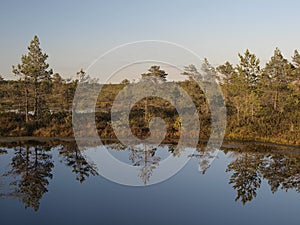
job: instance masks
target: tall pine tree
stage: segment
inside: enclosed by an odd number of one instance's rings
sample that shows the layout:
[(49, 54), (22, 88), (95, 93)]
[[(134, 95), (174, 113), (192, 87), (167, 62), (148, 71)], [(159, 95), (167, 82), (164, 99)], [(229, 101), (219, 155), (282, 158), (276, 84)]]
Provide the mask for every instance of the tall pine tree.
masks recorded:
[[(20, 76), (24, 83), (24, 100), (25, 106), (26, 122), (30, 121), (29, 120), (29, 109), (33, 107), (33, 113), (35, 120), (41, 119), (42, 111), (45, 106), (45, 91), (49, 89), (49, 84), (51, 81), (50, 77), (52, 73), (52, 69), (49, 69), (49, 64), (45, 62), (49, 56), (41, 51), (40, 45), (39, 38), (35, 35), (28, 48), (28, 54), (21, 57), (21, 63), (16, 66), (17, 67), (13, 66), (13, 73)], [(32, 104), (30, 100), (31, 96), (33, 100)]]

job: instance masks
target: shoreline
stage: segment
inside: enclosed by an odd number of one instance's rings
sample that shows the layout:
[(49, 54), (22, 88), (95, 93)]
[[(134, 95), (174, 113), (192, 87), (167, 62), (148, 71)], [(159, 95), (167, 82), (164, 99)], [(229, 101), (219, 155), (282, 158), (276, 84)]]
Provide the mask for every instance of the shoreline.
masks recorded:
[[(48, 141), (75, 141), (75, 137), (66, 137), (60, 136), (62, 137), (56, 136), (28, 136), (6, 137), (0, 136), (0, 143), (10, 143), (18, 141), (41, 141), (39, 142)], [(281, 143), (269, 141), (252, 140), (244, 139), (246, 140), (236, 139), (226, 139), (226, 137), (223, 141), (223, 144), (230, 144), (230, 142), (242, 144), (255, 144), (268, 146), (275, 147), (289, 147), (300, 150), (300, 145)], [(101, 138), (101, 140), (106, 141), (110, 141), (119, 140), (116, 138)], [(164, 140), (171, 141), (176, 141), (180, 139), (176, 138), (167, 138)], [(92, 137), (85, 137), (87, 138), (83, 138), (83, 140), (93, 140), (96, 138)], [(208, 141), (208, 139), (201, 139), (200, 137), (199, 142), (200, 142), (204, 143)], [(189, 138), (185, 138), (186, 140), (190, 140)]]

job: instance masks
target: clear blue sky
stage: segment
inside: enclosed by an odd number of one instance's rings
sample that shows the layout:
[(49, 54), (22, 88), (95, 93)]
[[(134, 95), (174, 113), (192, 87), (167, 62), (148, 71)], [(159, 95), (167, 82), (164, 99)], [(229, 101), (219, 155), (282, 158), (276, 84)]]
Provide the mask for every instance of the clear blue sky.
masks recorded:
[(275, 47), (279, 47), (289, 60), (295, 49), (300, 49), (300, 31), (299, 27), (300, 17), (300, 1), (275, 1), (260, 1), (256, 0), (250, 1), (235, 1), (231, 0), (221, 1), (212, 0), (204, 1), (180, 1), (176, 0), (168, 1), (141, 1), (107, 1), (86, 1), (72, 0), (60, 1), (2, 0), (0, 4), (0, 26), (1, 30), (0, 53), (0, 74), (7, 78), (12, 78), (11, 66), (19, 63), (21, 55), (26, 53), (28, 44), (35, 34), (39, 36), (43, 50), (49, 55), (49, 62), (54, 71), (59, 73), (64, 77), (69, 77), (73, 75), (81, 68), (85, 68), (97, 57), (117, 45), (128, 42), (146, 39), (159, 39), (178, 43), (191, 49), (198, 54), (209, 59), (212, 64), (217, 65), (229, 60), (234, 64), (238, 62), (237, 53), (242, 52), (247, 48), (258, 56), (264, 64), (271, 56)]

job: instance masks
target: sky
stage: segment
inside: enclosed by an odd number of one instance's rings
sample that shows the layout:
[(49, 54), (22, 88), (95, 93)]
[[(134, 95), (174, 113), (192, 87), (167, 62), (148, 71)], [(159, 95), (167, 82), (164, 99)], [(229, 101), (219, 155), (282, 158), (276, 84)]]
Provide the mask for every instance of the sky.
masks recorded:
[[(209, 1), (200, 0), (196, 1), (188, 0), (143, 1), (139, 0), (116, 1), (112, 0), (99, 1), (67, 0), (55, 1), (29, 0), (25, 1), (3, 0), (0, 3), (0, 75), (11, 80), (14, 76), (11, 71), (12, 65), (17, 65), (20, 61), (22, 54), (27, 54), (27, 47), (35, 34), (39, 36), (43, 51), (49, 55), (48, 62), (55, 72), (59, 73), (65, 78), (74, 76), (81, 68), (85, 69), (98, 57), (116, 46), (131, 42), (143, 40), (162, 40), (176, 43), (192, 50), (201, 57), (205, 57), (214, 65), (222, 64), (227, 60), (234, 64), (238, 63), (238, 53), (244, 52), (247, 48), (261, 59), (262, 66), (270, 59), (276, 46), (280, 49), (286, 58), (290, 60), (295, 49), (300, 49), (300, 31), (299, 27), (300, 17), (300, 1), (275, 1), (264, 0), (240, 1), (228, 0), (224, 1), (208, 0)], [(178, 60), (185, 56), (177, 55)]]

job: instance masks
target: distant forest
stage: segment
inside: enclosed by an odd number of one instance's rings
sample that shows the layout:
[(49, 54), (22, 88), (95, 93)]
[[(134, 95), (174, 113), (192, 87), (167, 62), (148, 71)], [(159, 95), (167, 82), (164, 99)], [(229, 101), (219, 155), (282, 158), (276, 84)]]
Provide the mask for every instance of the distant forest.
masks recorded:
[[(274, 54), (264, 67), (261, 67), (259, 58), (248, 50), (238, 55), (240, 64), (234, 65), (227, 61), (222, 65), (214, 67), (205, 59), (202, 65), (187, 65), (182, 74), (187, 79), (177, 82), (191, 97), (199, 113), (200, 129), (199, 138), (206, 139), (210, 136), (211, 116), (209, 106), (202, 90), (194, 79), (199, 76), (206, 82), (212, 79), (217, 80), (223, 91), (227, 112), (227, 126), (225, 138), (232, 140), (253, 140), (300, 145), (300, 55), (296, 49), (290, 61), (283, 56), (280, 50), (276, 47)], [(96, 83), (81, 69), (77, 74), (76, 79), (63, 79), (58, 73), (54, 73), (47, 62), (48, 55), (42, 51), (38, 37), (36, 35), (29, 45), (27, 54), (22, 56), (20, 64), (12, 67), (12, 71), (18, 79), (14, 80), (5, 80), (0, 75), (0, 136), (65, 136), (73, 137), (72, 120), (72, 102), (78, 83), (85, 83), (87, 89), (100, 85)], [(152, 117), (160, 116), (167, 122), (167, 133), (166, 138), (179, 138), (181, 126), (177, 111), (170, 103), (165, 100), (153, 97), (148, 97), (136, 103), (130, 115), (130, 121), (131, 131), (137, 136), (142, 138), (149, 136), (149, 122)], [(117, 93), (132, 81), (125, 79), (119, 84), (104, 84), (100, 93), (96, 106), (95, 119), (99, 136), (105, 138), (114, 138), (115, 134), (111, 126), (110, 110)], [(159, 66), (153, 65), (147, 72), (141, 75), (141, 80), (150, 78), (160, 82), (167, 82), (167, 71), (162, 70)]]

